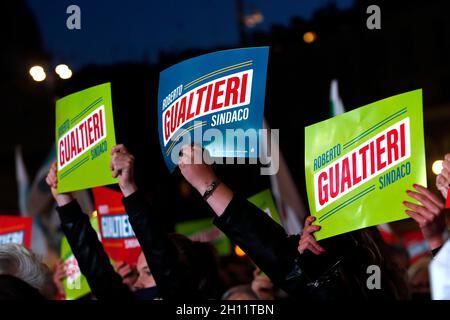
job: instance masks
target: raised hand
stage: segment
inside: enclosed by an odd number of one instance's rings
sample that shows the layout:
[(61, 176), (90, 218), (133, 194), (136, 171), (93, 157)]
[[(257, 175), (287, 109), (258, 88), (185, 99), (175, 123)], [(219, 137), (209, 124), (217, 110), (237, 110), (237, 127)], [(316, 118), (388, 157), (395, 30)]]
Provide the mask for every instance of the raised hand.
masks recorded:
[(124, 196), (126, 197), (130, 195), (136, 191), (137, 187), (135, 183), (134, 174), (134, 156), (130, 154), (126, 147), (122, 143), (112, 148), (111, 152), (112, 158), (110, 168), (112, 172), (112, 176), (119, 179), (119, 185)]
[(446, 200), (448, 194), (448, 190), (450, 187), (450, 154), (446, 154), (443, 163), (443, 168), (440, 174), (437, 176), (436, 181), (436, 186)]
[(321, 227), (317, 225), (311, 225), (317, 218), (313, 216), (308, 216), (305, 222), (304, 229), (299, 242), (298, 250), (302, 255), (306, 249), (310, 251), (317, 255), (321, 255), (326, 250), (320, 246), (317, 242), (313, 234), (314, 232), (319, 231)]
[(138, 275), (136, 267), (129, 265), (122, 261), (118, 261), (114, 262), (114, 267), (117, 273), (122, 277), (123, 283), (127, 285), (131, 290), (134, 290), (134, 285), (137, 279), (138, 279)]
[[(181, 173), (190, 184), (203, 196), (208, 188), (212, 185), (213, 182), (218, 182), (217, 178), (211, 166), (204, 163), (203, 158), (203, 150), (198, 146), (184, 145), (180, 151), (179, 166)], [(220, 216), (225, 210), (233, 197), (233, 193), (224, 183), (218, 183), (210, 195), (206, 200), (215, 213)]]
[(63, 193), (59, 194), (57, 191), (57, 174), (56, 161), (54, 161), (51, 166), (49, 170), (48, 174), (46, 178), (46, 182), (49, 186), (51, 189), (52, 194), (54, 198), (58, 205), (58, 206), (62, 206), (67, 204), (74, 200), (74, 197), (72, 193)]
[(179, 159), (179, 167), (182, 174), (185, 178), (199, 193), (203, 195), (207, 188), (211, 183), (217, 179), (210, 165), (205, 164), (203, 161), (203, 149), (197, 145), (192, 146), (190, 145), (184, 145), (181, 150), (181, 155)]
[(413, 185), (416, 191), (407, 190), (406, 192), (408, 195), (421, 203), (421, 205), (414, 204), (410, 202), (404, 201), (403, 204), (408, 208), (405, 212), (418, 223), (425, 238), (429, 243), (430, 247), (432, 250), (443, 245), (444, 239), (444, 233), (446, 226), (446, 221), (444, 211), (444, 202), (437, 196), (424, 187), (416, 184)]

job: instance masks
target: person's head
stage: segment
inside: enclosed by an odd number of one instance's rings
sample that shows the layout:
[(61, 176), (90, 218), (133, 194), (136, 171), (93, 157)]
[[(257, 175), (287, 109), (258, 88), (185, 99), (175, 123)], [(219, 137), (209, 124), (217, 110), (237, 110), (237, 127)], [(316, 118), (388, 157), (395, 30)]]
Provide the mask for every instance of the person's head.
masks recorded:
[[(387, 246), (376, 227), (369, 227), (348, 233), (357, 243), (356, 250), (346, 256), (340, 270), (344, 282), (356, 288), (365, 296), (374, 295), (382, 299), (409, 299), (409, 292), (405, 276), (397, 266), (387, 248)], [(367, 285), (367, 280), (370, 275), (367, 270), (369, 266), (375, 266), (379, 268), (380, 272), (381, 290), (370, 290)]]
[(20, 279), (41, 292), (43, 291), (47, 283), (48, 267), (40, 261), (36, 255), (22, 246), (17, 244), (5, 244), (0, 246), (0, 275), (9, 275)]
[(222, 299), (223, 300), (259, 300), (258, 296), (255, 293), (252, 289), (250, 285), (239, 285), (234, 287), (233, 287), (228, 290), (223, 294)]
[(142, 251), (138, 258), (136, 268), (138, 273), (138, 277), (135, 283), (134, 284), (134, 288), (137, 290), (145, 289), (156, 286), (155, 280), (151, 272), (144, 255)]

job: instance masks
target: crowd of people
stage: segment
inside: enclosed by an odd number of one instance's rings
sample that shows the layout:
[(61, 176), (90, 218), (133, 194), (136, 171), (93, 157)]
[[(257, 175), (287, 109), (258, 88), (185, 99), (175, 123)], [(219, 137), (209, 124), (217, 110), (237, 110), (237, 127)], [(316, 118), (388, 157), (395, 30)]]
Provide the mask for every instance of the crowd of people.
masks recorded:
[[(431, 258), (419, 261), (410, 267), (407, 251), (385, 244), (376, 226), (366, 228), (318, 241), (313, 234), (321, 228), (312, 215), (304, 220), (303, 233), (296, 235), (287, 235), (284, 229), (261, 210), (233, 191), (216, 176), (212, 166), (194, 161), (203, 158), (203, 149), (195, 144), (182, 146), (178, 166), (185, 179), (200, 194), (216, 215), (213, 222), (232, 242), (239, 246), (254, 263), (253, 280), (230, 288), (224, 283), (215, 249), (207, 243), (193, 241), (181, 234), (166, 232), (160, 220), (165, 213), (163, 205), (156, 199), (148, 200), (135, 183), (134, 158), (124, 145), (117, 145), (111, 151), (112, 158), (110, 166), (112, 176), (117, 178), (130, 223), (142, 249), (136, 267), (117, 260), (113, 265), (89, 220), (72, 193), (57, 193), (57, 170), (55, 162), (51, 167), (46, 180), (56, 202), (62, 230), (68, 241), (82, 273), (86, 278), (92, 292), (82, 299), (162, 300), (271, 300), (275, 299), (328, 301), (333, 300), (401, 300), (429, 298), (428, 264)], [(52, 271), (30, 251), (17, 244), (0, 245), (0, 299), (64, 299), (62, 281), (66, 275), (63, 263), (58, 263)], [(450, 154), (445, 156), (442, 173), (437, 177), (436, 186), (442, 195), (436, 195), (423, 186), (415, 184), (405, 193), (417, 202), (403, 201), (406, 214), (416, 221), (428, 243), (432, 256), (436, 255), (447, 239), (447, 229), (444, 204), (450, 184)], [(367, 286), (367, 268), (371, 265), (379, 266), (381, 273), (381, 286), (375, 290)]]

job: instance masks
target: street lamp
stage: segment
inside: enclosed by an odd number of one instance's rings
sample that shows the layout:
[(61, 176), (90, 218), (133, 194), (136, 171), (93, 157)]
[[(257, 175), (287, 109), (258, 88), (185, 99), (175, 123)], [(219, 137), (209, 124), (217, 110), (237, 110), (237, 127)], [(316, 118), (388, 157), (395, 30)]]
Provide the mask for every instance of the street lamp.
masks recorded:
[(32, 77), (34, 81), (39, 82), (45, 80), (46, 76), (46, 74), (44, 70), (41, 66), (37, 65), (30, 68), (29, 73)]
[(309, 32), (304, 33), (303, 38), (304, 42), (309, 44), (313, 42), (317, 39), (317, 35), (316, 33), (312, 31), (307, 31)]
[(61, 65), (56, 66), (55, 71), (59, 76), (62, 79), (67, 79), (71, 78), (72, 74), (72, 72), (68, 66), (64, 64), (59, 64)]

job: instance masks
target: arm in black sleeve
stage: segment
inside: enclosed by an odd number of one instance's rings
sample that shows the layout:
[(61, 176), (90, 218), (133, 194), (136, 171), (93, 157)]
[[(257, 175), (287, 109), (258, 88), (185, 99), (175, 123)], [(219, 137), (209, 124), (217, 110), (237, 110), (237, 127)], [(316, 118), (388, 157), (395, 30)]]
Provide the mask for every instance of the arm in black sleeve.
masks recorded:
[[(270, 218), (266, 213), (238, 195), (235, 195), (222, 215), (215, 218), (214, 224), (222, 231), (248, 255), (262, 271), (266, 273), (274, 282), (289, 293), (293, 291), (287, 286), (303, 280), (303, 275), (296, 262), (299, 255), (297, 251), (299, 236), (287, 236), (283, 228)], [(291, 281), (294, 277), (298, 280)]]
[(147, 202), (139, 191), (137, 191), (122, 200), (129, 217), (129, 221), (140, 244), (150, 269), (154, 277), (160, 293), (163, 299), (197, 299), (202, 298), (195, 283), (192, 282), (192, 277), (189, 277), (186, 271), (186, 267), (180, 261), (179, 253), (173, 242), (169, 239), (168, 234), (164, 229), (159, 216), (162, 211), (151, 205)]
[(103, 247), (98, 238), (97, 234), (90, 224), (89, 217), (83, 213), (78, 203), (74, 200), (68, 204), (57, 208), (61, 222), (61, 226), (79, 266), (82, 273), (86, 278), (93, 294), (99, 299), (120, 299), (133, 300), (134, 296), (127, 286), (123, 284), (121, 276), (115, 272)]
[[(339, 296), (340, 284), (340, 279), (336, 269), (347, 254), (352, 254), (357, 244), (349, 234), (322, 240), (321, 245), (328, 251), (323, 254), (317, 255), (307, 250), (301, 255), (298, 251), (299, 236), (287, 236), (283, 228), (270, 218), (266, 213), (238, 195), (234, 196), (222, 215), (215, 218), (214, 224), (221, 230), (249, 256), (261, 270), (267, 274), (275, 284), (296, 298), (317, 299), (328, 299)], [(318, 290), (314, 289), (319, 283), (326, 283)]]

